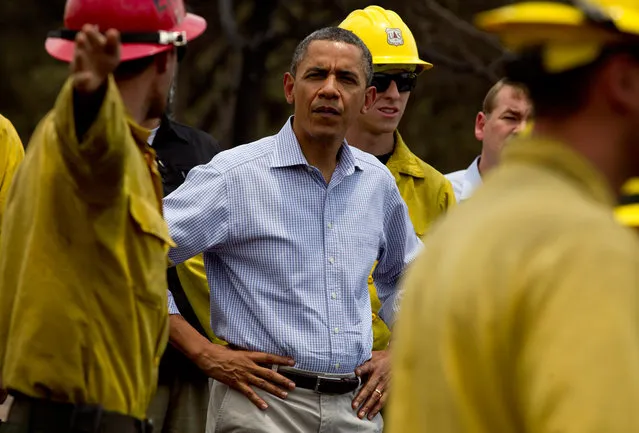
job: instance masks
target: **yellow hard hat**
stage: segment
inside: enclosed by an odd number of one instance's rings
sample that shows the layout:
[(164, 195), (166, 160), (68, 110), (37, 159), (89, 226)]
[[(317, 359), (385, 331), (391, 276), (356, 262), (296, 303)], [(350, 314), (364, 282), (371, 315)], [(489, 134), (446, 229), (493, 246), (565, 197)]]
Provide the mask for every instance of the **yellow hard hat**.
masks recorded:
[(603, 46), (607, 43), (624, 40), (629, 36), (639, 36), (639, 0), (574, 0), (567, 2), (525, 2), (507, 6), (478, 14), (475, 21), (477, 26), (485, 31), (498, 34), (506, 47), (516, 52), (532, 47), (538, 46), (542, 48), (542, 56), (545, 70), (550, 73), (560, 72), (588, 64), (598, 57)]
[(372, 55), (374, 65), (414, 65), (416, 74), (433, 67), (433, 65), (420, 59), (416, 42), (410, 30), (397, 13), (391, 10), (387, 10), (377, 6), (369, 6), (364, 9), (358, 9), (349, 14), (339, 27), (352, 31), (362, 40), (369, 49)]
[(639, 227), (639, 178), (633, 178), (625, 184), (622, 190), (622, 204), (615, 209), (615, 215), (618, 221), (625, 225), (632, 227)]

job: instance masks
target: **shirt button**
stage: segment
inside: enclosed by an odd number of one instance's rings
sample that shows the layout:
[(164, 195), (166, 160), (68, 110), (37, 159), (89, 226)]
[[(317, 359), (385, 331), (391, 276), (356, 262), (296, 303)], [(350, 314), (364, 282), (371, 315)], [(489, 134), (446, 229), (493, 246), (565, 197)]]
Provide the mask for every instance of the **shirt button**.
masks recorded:
[(312, 167), (307, 166), (306, 168), (307, 172), (310, 172), (308, 173), (312, 172), (313, 168), (312, 170)]
[(331, 293), (331, 298), (333, 299), (337, 299), (337, 294), (334, 292)]
[(335, 364), (335, 369), (339, 369), (340, 368), (340, 364), (338, 363)]
[(328, 261), (329, 261), (330, 264), (333, 264), (335, 260), (334, 259), (333, 257), (329, 257)]
[(339, 328), (335, 327), (337, 328), (334, 328), (334, 333), (337, 334), (339, 333)]
[(329, 222), (327, 226), (330, 230), (331, 229), (333, 228), (333, 224)]

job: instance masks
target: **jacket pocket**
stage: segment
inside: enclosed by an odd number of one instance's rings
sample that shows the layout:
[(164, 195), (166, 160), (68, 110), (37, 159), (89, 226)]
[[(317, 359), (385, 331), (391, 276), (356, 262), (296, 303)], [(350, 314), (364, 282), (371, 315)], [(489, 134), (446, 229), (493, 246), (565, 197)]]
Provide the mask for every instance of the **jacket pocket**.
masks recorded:
[(158, 309), (167, 308), (166, 301), (167, 282), (166, 275), (168, 261), (167, 254), (169, 246), (175, 246), (169, 235), (168, 228), (159, 211), (154, 205), (140, 196), (129, 195), (129, 207), (130, 223), (133, 229), (130, 236), (126, 241), (129, 259), (129, 270), (134, 292), (139, 300)]
[(175, 245), (169, 234), (168, 227), (161, 214), (155, 207), (146, 200), (141, 197), (132, 194), (129, 198), (129, 210), (132, 217), (136, 224), (142, 232), (153, 236), (161, 241), (167, 246), (174, 247)]

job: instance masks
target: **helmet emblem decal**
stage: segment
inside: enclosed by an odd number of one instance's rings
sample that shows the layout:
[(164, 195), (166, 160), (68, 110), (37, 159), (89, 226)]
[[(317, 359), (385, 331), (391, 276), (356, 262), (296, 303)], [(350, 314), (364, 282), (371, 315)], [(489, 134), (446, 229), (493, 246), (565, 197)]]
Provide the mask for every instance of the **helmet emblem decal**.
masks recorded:
[(387, 41), (389, 45), (398, 46), (400, 46), (404, 44), (404, 42), (401, 30), (398, 28), (386, 28), (387, 37)]

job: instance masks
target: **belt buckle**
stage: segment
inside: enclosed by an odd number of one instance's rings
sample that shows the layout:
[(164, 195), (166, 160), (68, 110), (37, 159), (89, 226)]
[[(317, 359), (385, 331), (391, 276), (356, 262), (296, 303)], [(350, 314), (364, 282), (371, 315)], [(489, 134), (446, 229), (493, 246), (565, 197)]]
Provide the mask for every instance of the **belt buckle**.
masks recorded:
[(316, 381), (315, 387), (314, 388), (314, 392), (316, 393), (320, 393), (324, 392), (320, 390), (321, 381), (324, 380), (324, 381), (337, 382), (341, 382), (342, 378), (329, 377), (323, 376), (318, 375)]

